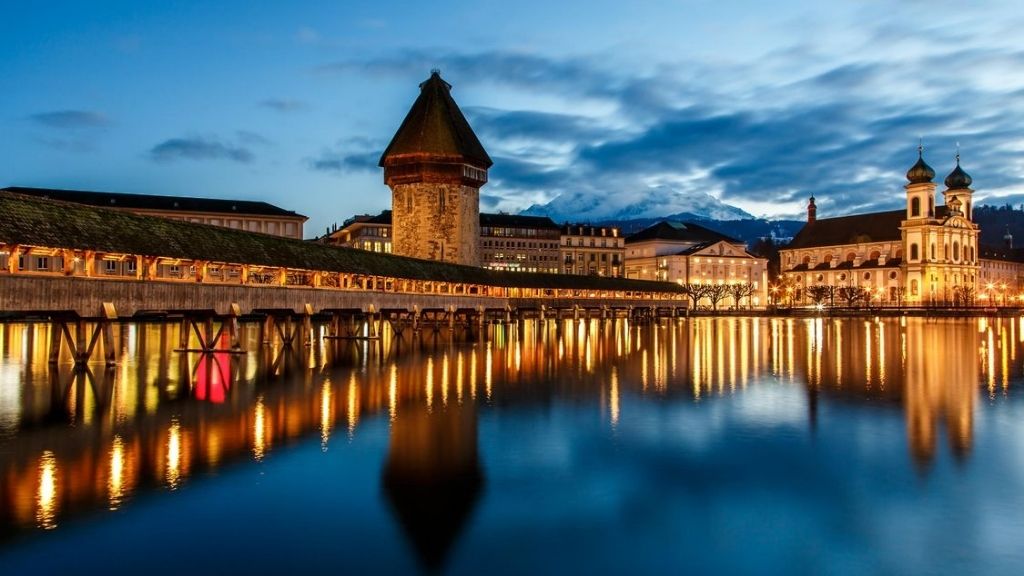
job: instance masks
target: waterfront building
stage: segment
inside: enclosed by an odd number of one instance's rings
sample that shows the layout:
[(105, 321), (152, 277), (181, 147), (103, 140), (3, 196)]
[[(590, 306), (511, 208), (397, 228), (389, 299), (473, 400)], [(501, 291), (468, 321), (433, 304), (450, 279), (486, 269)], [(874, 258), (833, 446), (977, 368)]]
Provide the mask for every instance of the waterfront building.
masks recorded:
[(625, 258), (625, 244), (619, 228), (614, 226), (596, 226), (584, 224), (566, 224), (561, 227), (560, 252), (563, 273), (569, 274), (611, 276), (616, 277), (623, 275), (623, 265)]
[[(750, 254), (743, 242), (696, 224), (662, 221), (625, 239), (625, 276), (629, 278), (668, 281), (683, 285), (696, 284), (727, 285), (750, 284), (754, 290), (749, 296), (749, 305), (762, 306), (767, 302), (767, 260)], [(736, 305), (730, 296), (723, 300), (724, 304)]]
[(479, 242), (479, 190), (487, 181), (487, 170), (493, 163), (449, 92), (451, 87), (435, 69), (428, 80), (420, 84), (420, 94), (380, 159), (379, 166), (383, 168), (385, 183), (392, 189), (392, 250), (396, 255), (476, 266), (480, 265)]
[(481, 214), (479, 246), (482, 266), (488, 269), (527, 272), (557, 273), (559, 269), (559, 248), (561, 228), (548, 217), (510, 215), (506, 214)]
[[(481, 258), (480, 265), (485, 268), (500, 270), (536, 272), (558, 272), (560, 227), (549, 218), (543, 217), (480, 213), (480, 233), (477, 250)], [(324, 243), (378, 252), (392, 252), (392, 211), (384, 211), (376, 216), (357, 216), (346, 220), (343, 226), (323, 238)]]
[(175, 220), (206, 224), (297, 239), (303, 239), (303, 227), (308, 217), (262, 201), (239, 200), (153, 195), (22, 187), (7, 187), (0, 191), (48, 199), (128, 211), (136, 214), (160, 217)]
[(386, 210), (377, 215), (357, 215), (345, 220), (341, 228), (336, 229), (320, 239), (324, 243), (375, 252), (392, 253), (392, 211)]
[(793, 302), (806, 302), (809, 288), (815, 286), (860, 287), (872, 302), (902, 304), (948, 303), (973, 301), (984, 262), (979, 253), (979, 228), (973, 221), (973, 199), (972, 178), (961, 168), (958, 154), (955, 167), (944, 180), (943, 205), (936, 207), (934, 171), (925, 161), (919, 148), (919, 158), (907, 173), (905, 208), (897, 210), (818, 219), (814, 196), (810, 198), (807, 209), (807, 223), (788, 246), (780, 251), (781, 271)]

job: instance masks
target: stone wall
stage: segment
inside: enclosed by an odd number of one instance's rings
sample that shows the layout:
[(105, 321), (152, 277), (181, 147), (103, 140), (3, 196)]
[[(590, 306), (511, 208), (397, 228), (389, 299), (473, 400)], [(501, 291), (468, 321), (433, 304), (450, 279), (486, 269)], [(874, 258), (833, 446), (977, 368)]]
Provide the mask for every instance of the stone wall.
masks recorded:
[(479, 246), (479, 190), (473, 187), (456, 184), (418, 182), (392, 185), (392, 252), (397, 255), (475, 266), (480, 266)]

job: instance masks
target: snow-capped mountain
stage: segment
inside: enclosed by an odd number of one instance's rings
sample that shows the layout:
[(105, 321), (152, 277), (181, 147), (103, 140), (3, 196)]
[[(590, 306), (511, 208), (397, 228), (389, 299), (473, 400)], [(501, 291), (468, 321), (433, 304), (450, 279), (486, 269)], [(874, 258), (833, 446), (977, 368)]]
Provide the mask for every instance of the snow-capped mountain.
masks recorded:
[(725, 203), (707, 193), (698, 191), (681, 191), (665, 186), (658, 186), (645, 189), (616, 193), (595, 197), (594, 192), (565, 192), (546, 204), (534, 204), (520, 214), (549, 216), (557, 222), (593, 222), (615, 220), (627, 220), (647, 218), (659, 218), (674, 214), (678, 218), (693, 220), (737, 220), (754, 219), (752, 215), (739, 208)]

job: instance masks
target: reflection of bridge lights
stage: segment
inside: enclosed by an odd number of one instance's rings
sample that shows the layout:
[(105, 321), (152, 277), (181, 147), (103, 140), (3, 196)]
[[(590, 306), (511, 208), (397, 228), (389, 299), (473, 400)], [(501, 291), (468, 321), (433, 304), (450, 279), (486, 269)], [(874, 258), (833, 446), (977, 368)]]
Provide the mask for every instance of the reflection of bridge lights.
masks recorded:
[(114, 510), (118, 509), (123, 499), (124, 487), (124, 446), (122, 438), (116, 434), (113, 439), (110, 455), (110, 467), (108, 483), (108, 491), (109, 509)]
[(39, 487), (37, 497), (37, 511), (36, 515), (37, 525), (41, 528), (48, 530), (56, 528), (57, 498), (57, 465), (55, 456), (51, 450), (43, 451), (39, 464)]
[[(390, 373), (388, 389), (388, 405), (390, 422), (393, 424), (397, 415), (397, 365), (393, 363), (390, 368)], [(428, 369), (432, 374), (432, 364), (428, 363)]]
[(609, 403), (611, 424), (613, 428), (617, 426), (619, 419), (620, 410), (619, 383), (617, 369), (614, 365), (611, 370), (610, 399)]
[(321, 446), (322, 451), (326, 451), (331, 428), (331, 387), (330, 380), (326, 379), (322, 385), (321, 394), (320, 418)]
[(180, 483), (181, 477), (181, 430), (180, 423), (174, 418), (169, 429), (167, 448), (167, 457), (165, 475), (166, 482), (172, 490), (176, 489)]
[(425, 372), (425, 381), (424, 385), (426, 404), (429, 413), (432, 410), (433, 398), (433, 358), (428, 356)]
[(347, 413), (348, 435), (350, 439), (353, 437), (355, 429), (359, 419), (359, 403), (358, 382), (356, 378), (355, 371), (350, 376), (347, 394)]
[(258, 461), (262, 460), (265, 455), (266, 446), (265, 425), (266, 411), (262, 394), (257, 399), (254, 409), (253, 440), (253, 452), (254, 458)]

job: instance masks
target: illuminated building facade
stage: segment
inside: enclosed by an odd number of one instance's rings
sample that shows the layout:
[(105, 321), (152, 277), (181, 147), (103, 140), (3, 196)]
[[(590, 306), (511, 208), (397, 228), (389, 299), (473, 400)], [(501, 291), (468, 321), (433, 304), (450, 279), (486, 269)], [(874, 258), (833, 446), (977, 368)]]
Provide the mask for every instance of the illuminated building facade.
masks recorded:
[(561, 253), (562, 271), (567, 274), (611, 276), (615, 277), (622, 276), (625, 257), (625, 244), (619, 228), (612, 226), (596, 226), (581, 224), (564, 224), (561, 229)]
[(944, 205), (936, 207), (934, 171), (924, 160), (919, 149), (919, 158), (907, 173), (905, 209), (823, 219), (818, 219), (814, 197), (809, 200), (806, 225), (780, 253), (782, 273), (791, 281), (795, 302), (806, 301), (808, 288), (814, 286), (861, 287), (873, 302), (919, 304), (964, 302), (974, 299), (984, 263), (979, 252), (979, 228), (973, 221), (973, 198), (972, 179), (960, 166), (958, 155), (956, 166), (945, 179)]
[(559, 259), (560, 227), (547, 217), (510, 215), (506, 214), (480, 214), (480, 242), (481, 264), (484, 268), (510, 271), (555, 273), (559, 272)]
[[(691, 284), (706, 284), (721, 285), (750, 284), (754, 290), (749, 296), (749, 306), (764, 306), (767, 302), (767, 260), (753, 255), (747, 251), (743, 242), (695, 224), (663, 221), (625, 239), (625, 277), (637, 279), (669, 281), (684, 285)], [(737, 304), (729, 297), (722, 301), (727, 304)]]

